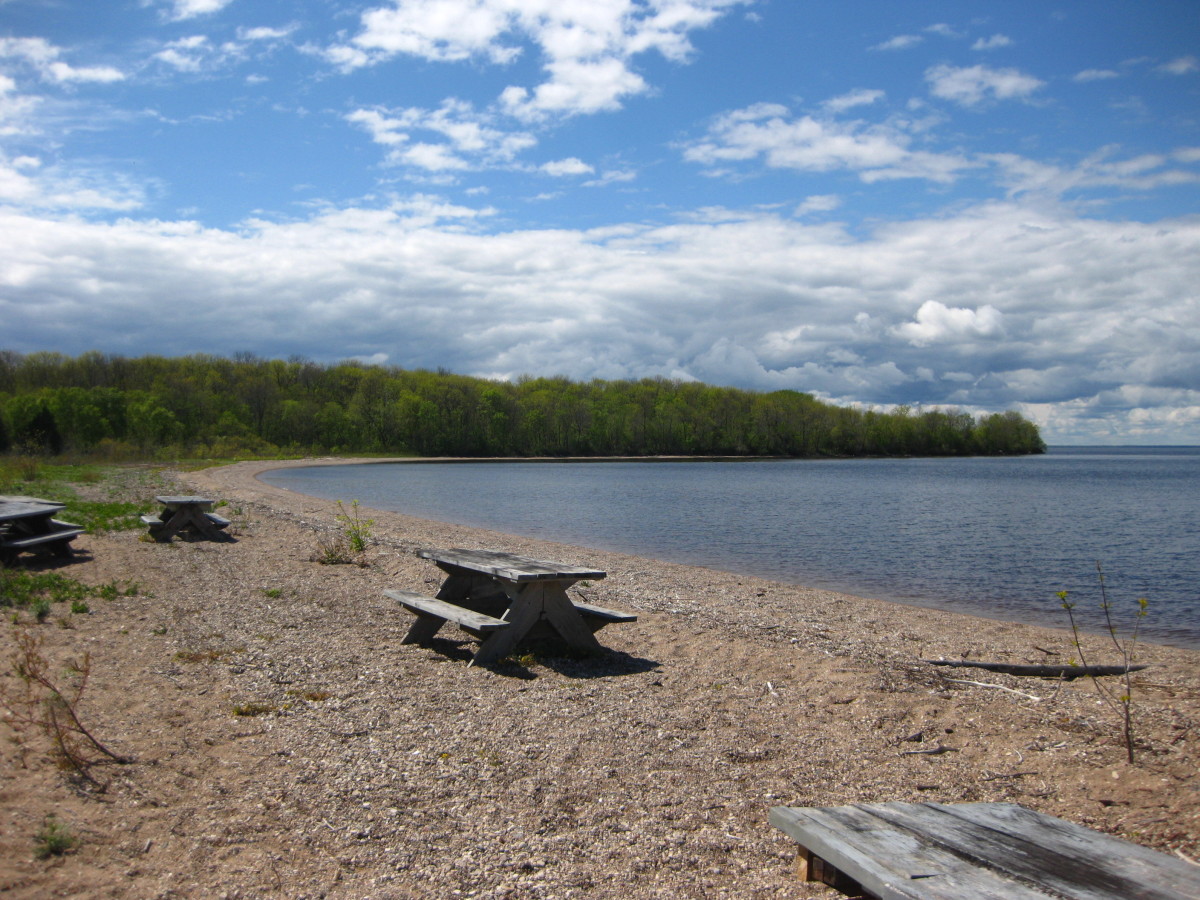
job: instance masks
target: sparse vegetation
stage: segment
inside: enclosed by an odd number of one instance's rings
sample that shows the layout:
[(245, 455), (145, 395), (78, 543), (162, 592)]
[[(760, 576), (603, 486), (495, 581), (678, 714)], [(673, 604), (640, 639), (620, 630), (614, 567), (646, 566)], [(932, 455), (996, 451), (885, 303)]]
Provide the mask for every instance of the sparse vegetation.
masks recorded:
[[(1098, 560), (1096, 568), (1101, 598), (1100, 607), (1104, 617), (1105, 630), (1118, 654), (1119, 664), (1125, 669), (1120, 681), (1121, 689), (1116, 689), (1095, 675), (1089, 676), (1097, 692), (1107, 705), (1115, 711), (1120, 722), (1122, 740), (1126, 750), (1127, 760), (1131, 765), (1135, 760), (1135, 740), (1133, 718), (1133, 685), (1131, 668), (1134, 664), (1141, 623), (1148, 613), (1149, 601), (1144, 597), (1138, 598), (1133, 627), (1130, 633), (1124, 636), (1119, 633), (1108, 597), (1105, 577), (1101, 564)], [(1069, 592), (1064, 590), (1056, 593), (1067, 614), (1073, 638), (1072, 644), (1078, 651), (1080, 665), (1089, 665), (1074, 613), (1076, 604), (1069, 600)]]
[(47, 816), (42, 827), (35, 837), (35, 857), (40, 860), (48, 859), (53, 856), (62, 856), (77, 846), (78, 840), (68, 827), (59, 821), (53, 816)]
[(40, 731), (50, 740), (52, 756), (60, 766), (98, 787), (103, 787), (91, 772), (97, 761), (96, 753), (113, 762), (124, 763), (129, 761), (106, 747), (82, 721), (78, 710), (91, 673), (91, 657), (89, 653), (67, 665), (67, 682), (60, 682), (52, 674), (52, 665), (43, 653), (43, 636), (25, 629), (16, 634), (16, 648), (10, 661), (16, 677), (16, 687), (0, 680), (0, 706), (7, 714), (7, 720), (19, 741), (28, 730)]

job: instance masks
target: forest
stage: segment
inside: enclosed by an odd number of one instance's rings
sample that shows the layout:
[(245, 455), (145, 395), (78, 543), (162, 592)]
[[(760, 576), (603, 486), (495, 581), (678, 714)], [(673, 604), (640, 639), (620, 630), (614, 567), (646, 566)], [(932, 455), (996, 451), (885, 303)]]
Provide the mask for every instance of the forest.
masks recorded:
[(976, 416), (953, 409), (915, 409), (903, 405), (886, 411), (831, 405), (798, 391), (761, 392), (664, 379), (572, 381), (564, 377), (524, 377), (512, 382), (346, 361), (327, 365), (300, 358), (269, 360), (251, 354), (127, 357), (90, 351), (75, 358), (57, 353), (0, 351), (0, 452), (52, 456), (68, 453), (106, 460), (234, 457), (321, 454), (485, 457), (716, 456), (821, 457), (1030, 454), (1046, 451), (1037, 426), (1013, 410)]

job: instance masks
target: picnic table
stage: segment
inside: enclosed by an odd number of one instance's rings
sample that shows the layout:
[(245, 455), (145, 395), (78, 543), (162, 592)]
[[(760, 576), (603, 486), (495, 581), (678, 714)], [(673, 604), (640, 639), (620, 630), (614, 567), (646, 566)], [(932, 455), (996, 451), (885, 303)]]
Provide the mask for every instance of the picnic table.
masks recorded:
[(143, 515), (140, 520), (149, 527), (149, 534), (158, 542), (168, 542), (177, 534), (194, 534), (213, 540), (224, 539), (222, 531), (230, 524), (230, 520), (209, 511), (213, 505), (213, 500), (197, 496), (158, 496), (154, 499), (163, 506), (159, 515)]
[(1128, 900), (1194, 900), (1200, 896), (1200, 868), (1177, 858), (1015, 804), (982, 802), (953, 804), (896, 802), (855, 804), (841, 807), (774, 807), (769, 820), (799, 843), (798, 872), (806, 880), (823, 882), (845, 892), (888, 900)]
[(0, 501), (0, 562), (7, 564), (12, 562), (21, 551), (47, 550), (60, 557), (66, 557), (71, 555), (70, 541), (85, 531), (82, 527), (56, 519), (54, 515), (64, 508), (66, 504), (25, 496), (1, 496)]
[(581, 580), (595, 581), (607, 577), (604, 571), (534, 559), (498, 551), (455, 549), (425, 549), (417, 555), (433, 562), (447, 575), (435, 598), (411, 591), (387, 590), (383, 593), (417, 616), (402, 643), (428, 644), (446, 622), (453, 622), (482, 641), (470, 665), (483, 665), (505, 657), (526, 640), (548, 637), (560, 639), (571, 649), (583, 653), (596, 653), (602, 650), (593, 633), (611, 623), (636, 621), (636, 615), (607, 609), (570, 598), (566, 590)]

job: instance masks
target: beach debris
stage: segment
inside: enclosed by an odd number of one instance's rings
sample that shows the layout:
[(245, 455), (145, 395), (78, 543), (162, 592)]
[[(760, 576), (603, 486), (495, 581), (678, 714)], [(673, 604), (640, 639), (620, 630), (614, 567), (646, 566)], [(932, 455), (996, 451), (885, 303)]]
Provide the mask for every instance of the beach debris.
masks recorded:
[(1022, 677), (1059, 678), (1065, 680), (1072, 680), (1082, 677), (1094, 677), (1120, 675), (1145, 669), (1147, 665), (1059, 665), (1037, 664), (1033, 665), (960, 660), (946, 660), (922, 660), (928, 664), (940, 666), (977, 668)]

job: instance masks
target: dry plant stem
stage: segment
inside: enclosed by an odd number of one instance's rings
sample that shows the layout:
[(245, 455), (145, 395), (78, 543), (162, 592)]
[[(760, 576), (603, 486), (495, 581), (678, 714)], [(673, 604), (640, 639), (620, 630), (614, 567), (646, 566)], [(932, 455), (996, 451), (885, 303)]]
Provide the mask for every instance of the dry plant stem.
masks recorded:
[[(1101, 594), (1101, 608), (1104, 614), (1106, 630), (1120, 656), (1124, 670), (1124, 693), (1120, 696), (1115, 694), (1095, 676), (1089, 676), (1099, 695), (1118, 712), (1122, 725), (1122, 734), (1128, 762), (1134, 763), (1134, 741), (1132, 721), (1132, 675), (1130, 669), (1133, 663), (1141, 621), (1144, 617), (1147, 604), (1145, 599), (1139, 599), (1139, 607), (1132, 635), (1123, 642), (1118, 638), (1116, 626), (1111, 615), (1111, 608), (1107, 595), (1106, 582), (1101, 563), (1097, 560), (1096, 565)], [(1068, 615), (1074, 646), (1078, 649), (1081, 665), (1088, 666), (1077, 623), (1073, 615), (1073, 604), (1066, 601), (1066, 591), (1058, 593)]]
[(23, 685), (21, 696), (14, 696), (6, 689), (0, 689), (0, 705), (7, 709), (17, 724), (39, 727), (51, 741), (58, 757), (89, 781), (96, 781), (87, 773), (91, 762), (83, 750), (88, 746), (117, 763), (127, 764), (130, 760), (110, 750), (83, 724), (78, 713), (78, 704), (87, 686), (91, 664), (90, 654), (85, 653), (82, 660), (70, 666), (79, 675), (72, 688), (64, 690), (49, 675), (49, 663), (41, 652), (42, 638), (27, 631), (19, 632), (16, 639), (18, 649), (13, 659), (13, 669)]

